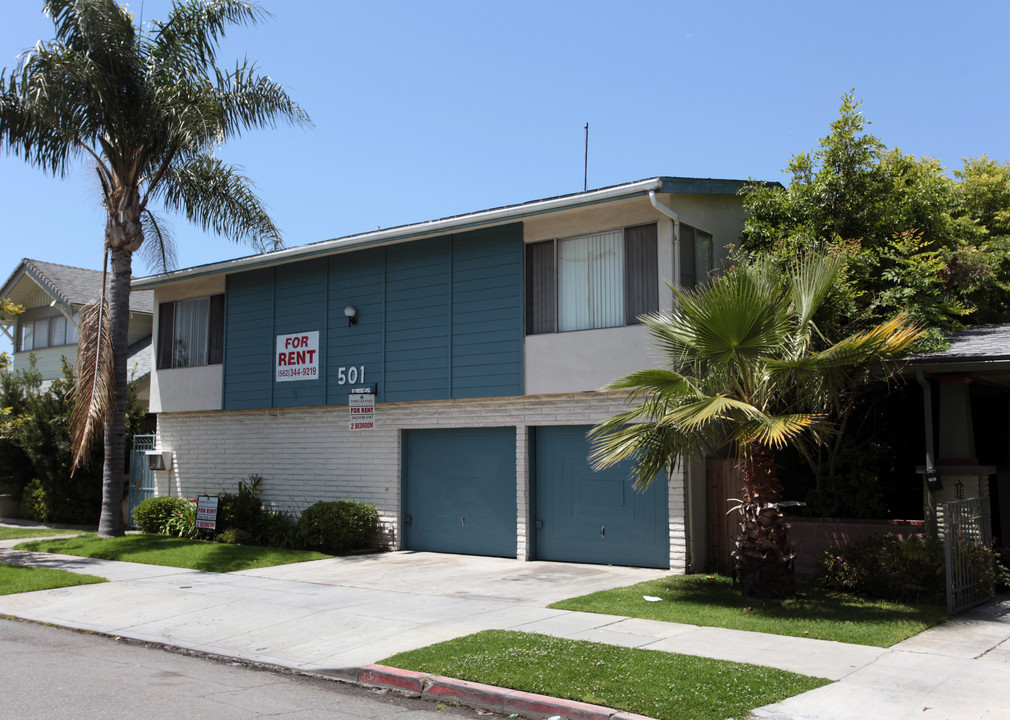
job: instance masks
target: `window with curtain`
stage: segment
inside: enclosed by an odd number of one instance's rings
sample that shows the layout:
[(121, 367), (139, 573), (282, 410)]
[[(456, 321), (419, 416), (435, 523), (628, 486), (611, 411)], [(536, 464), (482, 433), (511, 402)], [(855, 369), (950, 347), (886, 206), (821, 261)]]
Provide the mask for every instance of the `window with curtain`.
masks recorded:
[(638, 322), (638, 315), (658, 310), (657, 230), (654, 224), (530, 244), (526, 247), (526, 332), (532, 334), (615, 327)]
[(206, 297), (169, 302), (159, 304), (159, 318), (157, 364), (158, 369), (196, 367), (222, 363), (223, 357), (224, 294)]

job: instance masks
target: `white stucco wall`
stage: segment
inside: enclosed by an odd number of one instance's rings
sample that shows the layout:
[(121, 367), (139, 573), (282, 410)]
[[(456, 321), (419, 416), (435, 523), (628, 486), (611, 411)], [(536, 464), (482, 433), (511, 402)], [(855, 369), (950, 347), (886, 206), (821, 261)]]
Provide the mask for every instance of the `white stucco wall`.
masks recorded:
[[(269, 507), (299, 512), (316, 501), (346, 499), (375, 504), (393, 546), (400, 547), (401, 485), (400, 429), (516, 426), (517, 528), (517, 558), (530, 559), (530, 510), (527, 435), (531, 426), (592, 424), (624, 408), (624, 395), (615, 393), (582, 393), (551, 396), (377, 404), (375, 431), (349, 431), (347, 406), (308, 407), (250, 411), (159, 413), (157, 447), (173, 450), (174, 461), (171, 472), (157, 473), (157, 494), (190, 497), (206, 492), (235, 492), (238, 483), (254, 473), (264, 477), (263, 498)], [(680, 472), (669, 479), (670, 561), (673, 572), (685, 572), (687, 559), (685, 524), (685, 478)]]
[(602, 329), (532, 335), (525, 337), (525, 364), (524, 369), (526, 394), (533, 395), (561, 392), (580, 392), (600, 389), (609, 383), (632, 372), (653, 366), (663, 360), (651, 346), (647, 329), (641, 325)]

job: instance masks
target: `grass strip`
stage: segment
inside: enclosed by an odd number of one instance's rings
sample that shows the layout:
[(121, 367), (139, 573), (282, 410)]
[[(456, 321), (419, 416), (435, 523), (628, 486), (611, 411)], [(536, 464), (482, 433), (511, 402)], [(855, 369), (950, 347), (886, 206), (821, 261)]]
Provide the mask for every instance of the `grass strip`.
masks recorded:
[(385, 665), (606, 706), (665, 720), (718, 720), (746, 716), (750, 710), (827, 684), (831, 681), (753, 665), (648, 650), (636, 649), (513, 631), (490, 630), (396, 655), (379, 662)]
[(86, 534), (74, 538), (31, 541), (17, 545), (16, 549), (175, 567), (222, 573), (294, 563), (331, 557), (320, 552), (218, 543), (151, 534), (139, 534), (113, 538), (99, 538), (93, 534)]
[[(801, 589), (794, 598), (782, 600), (759, 600), (744, 598), (733, 589), (731, 579), (721, 576), (691, 575), (672, 576), (569, 599), (553, 604), (552, 608), (618, 615), (657, 620), (828, 640), (887, 648), (946, 619), (945, 610), (940, 606), (900, 604), (811, 589)], [(642, 596), (660, 597), (662, 602), (647, 602)]]
[(0, 564), (0, 595), (4, 595), (80, 585), (107, 582), (104, 578), (61, 570), (44, 568), (33, 568), (14, 565)]
[(72, 535), (79, 531), (63, 529), (20, 527), (0, 527), (0, 540), (4, 540), (26, 538), (39, 538), (58, 535)]

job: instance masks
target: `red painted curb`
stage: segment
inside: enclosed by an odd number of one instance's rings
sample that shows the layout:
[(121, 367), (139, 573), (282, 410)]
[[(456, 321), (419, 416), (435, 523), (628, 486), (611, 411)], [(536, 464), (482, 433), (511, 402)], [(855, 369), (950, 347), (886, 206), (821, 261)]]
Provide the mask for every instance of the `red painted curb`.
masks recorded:
[(423, 690), (425, 679), (429, 677), (427, 674), (379, 665), (367, 665), (362, 668), (358, 676), (358, 680), (361, 684), (395, 688), (412, 693), (416, 693), (419, 697)]
[(613, 709), (581, 702), (561, 699), (518, 691), (508, 691), (505, 700), (504, 713), (508, 714), (513, 712), (528, 716), (534, 713), (538, 715), (561, 715), (568, 720), (609, 720), (615, 712)]
[(446, 700), (468, 706), (489, 710), (500, 713), (504, 713), (505, 697), (506, 691), (493, 686), (445, 677), (432, 677), (422, 693), (423, 698), (435, 700)]

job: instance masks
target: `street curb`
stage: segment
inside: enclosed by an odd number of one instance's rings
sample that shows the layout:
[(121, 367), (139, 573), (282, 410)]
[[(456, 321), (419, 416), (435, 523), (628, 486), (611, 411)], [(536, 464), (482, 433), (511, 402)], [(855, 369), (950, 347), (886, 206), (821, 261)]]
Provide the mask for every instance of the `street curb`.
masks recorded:
[(451, 678), (373, 664), (357, 668), (357, 683), (365, 686), (391, 689), (416, 697), (497, 712), (506, 715), (514, 714), (535, 720), (556, 716), (569, 720), (654, 720), (650, 717), (619, 711), (611, 708)]

